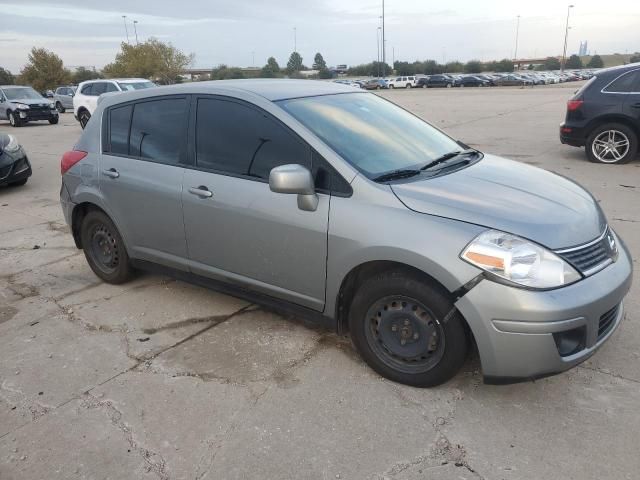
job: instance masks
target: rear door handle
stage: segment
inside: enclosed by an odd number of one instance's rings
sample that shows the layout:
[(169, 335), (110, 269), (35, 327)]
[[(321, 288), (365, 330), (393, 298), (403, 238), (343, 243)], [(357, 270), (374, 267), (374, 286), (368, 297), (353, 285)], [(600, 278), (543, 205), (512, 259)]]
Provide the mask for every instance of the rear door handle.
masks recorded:
[(210, 198), (214, 195), (213, 194), (206, 186), (201, 186), (197, 187), (192, 187), (188, 189), (189, 193), (198, 196), (202, 198)]
[(108, 177), (113, 178), (115, 178), (113, 179), (119, 178), (120, 175), (115, 168), (112, 168), (108, 170), (103, 170), (102, 174)]

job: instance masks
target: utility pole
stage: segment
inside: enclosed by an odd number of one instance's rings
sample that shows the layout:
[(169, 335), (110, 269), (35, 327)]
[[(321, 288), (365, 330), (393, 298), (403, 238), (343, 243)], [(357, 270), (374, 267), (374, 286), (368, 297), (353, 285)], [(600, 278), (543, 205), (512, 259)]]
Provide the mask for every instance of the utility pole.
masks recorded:
[(122, 15), (123, 20), (125, 28), (127, 43), (129, 43), (129, 38), (127, 25), (126, 20), (127, 16), (126, 15)]
[[(517, 60), (518, 45), (519, 33), (520, 15), (517, 15), (517, 21), (516, 36), (515, 43), (514, 60)], [(515, 62), (514, 64), (514, 70), (515, 68)]]
[(379, 25), (377, 28), (377, 66), (378, 78), (380, 78), (380, 38), (381, 28)]
[(250, 52), (252, 53), (252, 67), (255, 67), (255, 51)]
[[(386, 50), (385, 29), (385, 9), (384, 0), (382, 0), (382, 57), (383, 69), (387, 70), (386, 69)], [(386, 76), (386, 72), (382, 72), (385, 73)]]
[(392, 46), (392, 65), (395, 65), (395, 46)]
[(566, 23), (565, 34), (564, 45), (562, 61), (561, 66), (561, 73), (564, 72), (566, 61), (566, 54), (568, 37), (569, 23), (570, 10), (575, 6), (571, 4), (569, 4), (567, 10), (567, 14)]
[(296, 27), (293, 28), (294, 32), (294, 52), (297, 52), (297, 31)]
[(137, 26), (138, 21), (136, 20), (133, 21), (135, 35), (136, 43), (137, 46), (139, 43), (138, 41)]

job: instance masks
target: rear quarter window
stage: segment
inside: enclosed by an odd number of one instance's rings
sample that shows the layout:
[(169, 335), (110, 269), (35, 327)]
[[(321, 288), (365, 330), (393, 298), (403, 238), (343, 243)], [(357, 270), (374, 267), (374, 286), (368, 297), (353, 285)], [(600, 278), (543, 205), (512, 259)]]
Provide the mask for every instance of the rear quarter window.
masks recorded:
[(610, 93), (629, 93), (636, 92), (640, 89), (637, 88), (640, 80), (640, 70), (628, 72), (623, 74), (614, 80), (602, 90), (605, 92)]

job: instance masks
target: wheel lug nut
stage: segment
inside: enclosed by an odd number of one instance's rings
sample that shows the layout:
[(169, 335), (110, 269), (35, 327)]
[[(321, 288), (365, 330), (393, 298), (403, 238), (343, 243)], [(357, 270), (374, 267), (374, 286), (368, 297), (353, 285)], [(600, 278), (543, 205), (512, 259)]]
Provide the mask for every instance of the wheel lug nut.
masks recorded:
[(406, 340), (405, 339), (401, 339), (401, 342), (400, 340), (401, 345), (405, 345), (406, 344)]
[(414, 333), (413, 338), (415, 340), (417, 340), (419, 338), (419, 334), (418, 333)]
[(396, 324), (393, 324), (391, 328), (392, 331), (395, 332), (396, 332), (398, 328)]
[(404, 322), (404, 325), (407, 326), (411, 323), (409, 321), (407, 318)]

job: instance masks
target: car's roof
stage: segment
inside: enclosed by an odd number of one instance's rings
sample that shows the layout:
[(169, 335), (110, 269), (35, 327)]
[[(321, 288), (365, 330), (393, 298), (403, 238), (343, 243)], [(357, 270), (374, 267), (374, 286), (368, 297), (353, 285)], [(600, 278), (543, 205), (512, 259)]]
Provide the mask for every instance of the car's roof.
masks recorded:
[[(216, 94), (238, 92), (248, 93), (260, 96), (268, 100), (274, 101), (293, 98), (358, 92), (352, 86), (328, 81), (283, 79), (243, 79), (239, 80), (222, 80), (199, 82), (193, 82), (136, 91), (135, 96), (139, 97), (148, 95), (186, 93)], [(134, 91), (117, 95), (123, 95), (134, 96)]]
[(15, 88), (32, 88), (31, 86), (27, 85), (0, 85), (0, 88), (6, 89)]
[(100, 82), (109, 81), (113, 81), (123, 83), (145, 82), (149, 82), (150, 80), (142, 78), (108, 78), (106, 79), (94, 79), (81, 82), (81, 84), (86, 84)]

